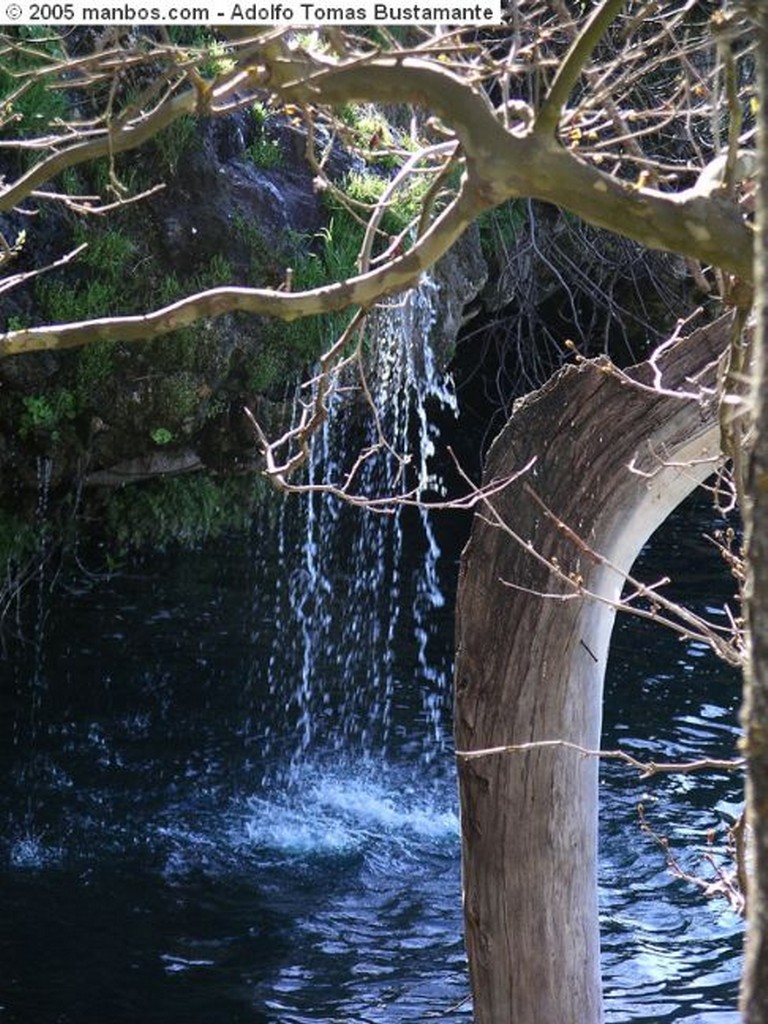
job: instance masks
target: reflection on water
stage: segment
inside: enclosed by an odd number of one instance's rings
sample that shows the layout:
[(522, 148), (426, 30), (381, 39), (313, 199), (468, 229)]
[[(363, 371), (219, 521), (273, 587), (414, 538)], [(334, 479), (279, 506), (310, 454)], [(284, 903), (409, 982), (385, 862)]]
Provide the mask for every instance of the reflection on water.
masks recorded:
[[(663, 850), (640, 831), (637, 805), (641, 803), (649, 826), (658, 837), (666, 839), (682, 871), (715, 882), (715, 865), (732, 868), (725, 852), (727, 826), (738, 813), (742, 799), (741, 774), (709, 773), (658, 775), (643, 781), (612, 761), (601, 770), (601, 891), (603, 962), (607, 1023), (684, 1021), (712, 1024), (738, 1024), (737, 1001), (743, 923), (723, 900), (706, 900), (698, 889), (667, 871)], [(696, 641), (685, 641), (646, 622), (624, 618), (616, 623), (606, 684), (604, 748), (624, 750), (641, 760), (691, 761), (701, 758), (737, 758), (737, 719), (741, 688), (738, 673), (722, 664)], [(642, 558), (636, 573), (651, 581), (667, 573), (674, 581), (668, 593), (717, 618), (733, 593), (732, 582), (701, 535), (712, 532), (707, 505), (697, 502), (669, 522)]]
[[(15, 1024), (136, 1024), (353, 1022), (420, 1023), (433, 1013), (449, 1024), (470, 1020), (460, 920), (457, 804), (451, 754), (435, 727), (421, 640), (399, 636), (387, 697), (390, 720), (383, 747), (340, 752), (333, 737), (334, 709), (347, 684), (329, 657), (325, 700), (317, 700), (316, 746), (289, 778), (278, 767), (291, 764), (301, 721), (274, 688), (276, 636), (294, 663), (293, 637), (274, 616), (274, 578), (257, 539), (130, 567), (119, 579), (72, 587), (50, 599), (43, 650), (18, 645), (5, 665), (1, 700), (0, 881), (0, 1019)], [(726, 907), (668, 874), (661, 852), (639, 829), (636, 806), (642, 800), (650, 826), (668, 839), (685, 870), (706, 873), (705, 853), (720, 854), (724, 825), (740, 802), (739, 780), (723, 776), (662, 776), (642, 782), (614, 762), (602, 772), (601, 900), (607, 1021), (734, 1023), (741, 925)], [(728, 757), (734, 752), (738, 680), (694, 646), (627, 620), (619, 626), (608, 678), (605, 747), (621, 747), (640, 758)], [(452, 649), (451, 596), (432, 622), (431, 646)], [(695, 526), (689, 521), (675, 547), (686, 567)], [(696, 585), (703, 601), (718, 604), (717, 586), (704, 574)], [(329, 747), (323, 750), (323, 703), (327, 711)], [(403, 574), (401, 602), (409, 607), (408, 574)], [(444, 587), (448, 588), (454, 567), (444, 558)], [(432, 737), (432, 757), (423, 758), (424, 736)]]

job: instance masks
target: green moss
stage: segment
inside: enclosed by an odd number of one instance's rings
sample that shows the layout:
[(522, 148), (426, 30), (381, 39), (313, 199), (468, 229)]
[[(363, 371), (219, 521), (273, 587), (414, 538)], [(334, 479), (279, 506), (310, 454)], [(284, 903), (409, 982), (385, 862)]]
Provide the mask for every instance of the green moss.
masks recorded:
[(164, 306), (172, 303), (184, 296), (184, 286), (175, 272), (169, 272), (162, 276), (156, 288), (156, 301), (158, 306)]
[(285, 336), (285, 328), (290, 325), (284, 325), (273, 330), (271, 336), (267, 333), (257, 354), (249, 359), (245, 368), (246, 386), (249, 392), (259, 394), (268, 394), (285, 383), (285, 380), (298, 375), (298, 367), (291, 365), (289, 341)]
[(260, 231), (257, 223), (236, 212), (233, 217), (233, 229), (235, 234), (247, 247), (250, 258), (248, 281), (255, 284), (266, 285), (271, 281), (277, 285), (285, 267), (280, 265), (280, 261), (273, 247), (268, 245)]
[(96, 341), (78, 350), (76, 358), (75, 381), (74, 389), (80, 407), (87, 407), (99, 401), (103, 396), (106, 388), (116, 371), (115, 362), (116, 343), (105, 341)]
[(137, 249), (136, 243), (121, 230), (110, 228), (103, 230), (94, 230), (88, 225), (78, 221), (74, 237), (76, 244), (87, 243), (88, 248), (83, 252), (81, 259), (83, 264), (97, 271), (103, 276), (122, 283), (124, 288), (126, 280), (125, 272), (129, 269), (131, 259), (135, 256)]
[(511, 200), (498, 207), (483, 213), (478, 221), (482, 249), (487, 258), (498, 259), (497, 255), (515, 247), (520, 233), (524, 228), (528, 220), (528, 208), (525, 201)]
[(154, 412), (160, 422), (181, 426), (184, 420), (194, 415), (200, 403), (199, 382), (197, 375), (185, 370), (178, 371), (152, 379), (151, 399)]
[(211, 257), (207, 266), (193, 277), (189, 283), (190, 290), (204, 290), (232, 283), (234, 274), (232, 265), (223, 255), (216, 253)]
[(169, 444), (174, 438), (173, 432), (164, 427), (157, 427), (150, 432), (150, 438), (156, 445), (163, 446)]
[(140, 254), (137, 242), (125, 231), (116, 227), (104, 227), (94, 222), (79, 222), (75, 228), (73, 240), (76, 245), (87, 244), (74, 269), (74, 273), (54, 278), (40, 278), (36, 286), (36, 298), (40, 315), (47, 322), (56, 323), (94, 318), (122, 312), (130, 312), (144, 304), (144, 276), (132, 273)]
[(63, 191), (69, 195), (77, 195), (85, 193), (87, 190), (80, 167), (71, 167), (64, 170), (61, 174), (58, 179)]
[(181, 162), (195, 141), (198, 129), (196, 120), (193, 116), (185, 114), (179, 117), (166, 128), (156, 136), (155, 142), (162, 162), (172, 175), (176, 174)]
[(120, 308), (119, 300), (120, 296), (115, 283), (97, 276), (83, 281), (67, 281), (55, 279), (39, 279), (36, 288), (36, 297), (39, 314), (45, 323), (59, 323), (83, 320), (103, 316)]
[(226, 257), (217, 253), (212, 256), (207, 264), (194, 273), (183, 277), (178, 276), (175, 272), (166, 273), (161, 279), (159, 285), (153, 287), (152, 294), (153, 301), (159, 305), (169, 304), (189, 295), (194, 292), (232, 283), (234, 273), (232, 265)]
[(113, 541), (124, 550), (149, 545), (162, 548), (174, 543), (193, 546), (229, 531), (249, 529), (254, 509), (267, 495), (267, 486), (261, 477), (247, 476), (219, 478), (200, 473), (186, 476), (160, 478), (116, 490), (109, 495), (106, 511), (106, 525)]

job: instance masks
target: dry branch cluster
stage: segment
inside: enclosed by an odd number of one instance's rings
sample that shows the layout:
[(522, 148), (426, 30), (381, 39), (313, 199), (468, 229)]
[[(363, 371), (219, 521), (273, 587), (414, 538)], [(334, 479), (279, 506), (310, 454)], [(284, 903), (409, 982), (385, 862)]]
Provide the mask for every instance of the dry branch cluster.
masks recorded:
[[(102, 215), (143, 195), (128, 195), (114, 159), (169, 131), (180, 117), (217, 118), (261, 101), (287, 109), (303, 131), (317, 188), (343, 199), (343, 190), (326, 172), (333, 147), (361, 148), (342, 116), (345, 104), (376, 103), (410, 125), (396, 140), (367, 139), (392, 160), (391, 182), (372, 209), (350, 200), (350, 208), (367, 226), (354, 275), (304, 292), (294, 289), (289, 268), (282, 288), (219, 287), (133, 317), (109, 309), (97, 320), (8, 331), (0, 340), (0, 355), (85, 344), (98, 339), (144, 340), (232, 310), (291, 319), (353, 307), (363, 311), (414, 284), (484, 210), (512, 201), (543, 200), (652, 249), (668, 249), (749, 280), (751, 273), (751, 229), (728, 193), (733, 187), (735, 153), (751, 142), (751, 37), (736, 15), (723, 16), (716, 4), (605, 1), (585, 15), (583, 5), (559, 0), (516, 0), (503, 27), (491, 30), (372, 32), (320, 29), (301, 34), (285, 30), (225, 29), (209, 43), (180, 45), (166, 30), (65, 30), (56, 46), (11, 28), (2, 36), (2, 55), (26, 60), (0, 112), (0, 123), (18, 136), (0, 143), (0, 156), (10, 170), (0, 188), (0, 213), (16, 209), (28, 214), (45, 203), (62, 203), (78, 214)], [(278, 441), (279, 459), (263, 434), (259, 438), (278, 483), (302, 463), (308, 435), (327, 416), (327, 398), (342, 367), (348, 367), (360, 334), (351, 331), (322, 358), (319, 382), (300, 428)], [(68, 95), (70, 116), (43, 126), (17, 124), (16, 109), (26, 93), (41, 86)], [(423, 200), (419, 216), (394, 239), (381, 230), (382, 214), (417, 175), (422, 181)], [(65, 170), (96, 159), (107, 162), (106, 196), (71, 195), (63, 185)], [(5, 288), (78, 257), (77, 249), (23, 275), (10, 273), (21, 240), (11, 238), (0, 245)], [(720, 153), (728, 155), (722, 192), (702, 198), (693, 186), (702, 166)], [(615, 308), (609, 274), (604, 285), (592, 286), (596, 299)], [(528, 264), (542, 259), (532, 232)], [(550, 267), (562, 261), (564, 246), (550, 258)]]

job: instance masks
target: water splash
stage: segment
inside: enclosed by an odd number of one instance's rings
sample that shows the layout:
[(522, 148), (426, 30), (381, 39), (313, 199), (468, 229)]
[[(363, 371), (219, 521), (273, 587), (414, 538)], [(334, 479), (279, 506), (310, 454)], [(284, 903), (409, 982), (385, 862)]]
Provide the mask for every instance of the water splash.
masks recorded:
[(246, 800), (243, 817), (232, 833), (233, 845), (285, 858), (354, 855), (373, 848), (397, 848), (414, 854), (447, 841), (453, 849), (458, 837), (458, 817), (455, 809), (446, 802), (446, 792), (431, 795), (410, 791), (402, 776), (390, 779), (381, 763), (368, 766), (377, 779), (350, 770), (338, 771), (307, 768), (300, 773), (297, 783), (290, 791), (251, 797)]
[(33, 871), (51, 867), (61, 862), (63, 858), (63, 851), (56, 845), (51, 843), (41, 832), (36, 832), (30, 828), (26, 828), (13, 837), (9, 843), (7, 856), (9, 865), (12, 869), (26, 871)]
[[(323, 868), (322, 862), (365, 862), (368, 867), (388, 877), (408, 863), (432, 854), (454, 865), (459, 834), (455, 789), (446, 783), (422, 786), (409, 767), (374, 759), (356, 763), (341, 758), (333, 765), (306, 762), (289, 782), (231, 796), (228, 800), (190, 798), (164, 809), (145, 827), (146, 848), (133, 850), (157, 865), (168, 882), (177, 882), (197, 873), (212, 877), (263, 877), (264, 868), (298, 866), (302, 868)], [(130, 844), (130, 837), (124, 834), (123, 841)]]

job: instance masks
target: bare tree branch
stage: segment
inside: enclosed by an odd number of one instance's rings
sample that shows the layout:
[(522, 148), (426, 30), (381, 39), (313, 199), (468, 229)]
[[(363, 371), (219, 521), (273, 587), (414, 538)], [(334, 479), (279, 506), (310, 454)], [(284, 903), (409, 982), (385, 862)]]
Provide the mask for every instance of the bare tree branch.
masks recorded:
[(505, 745), (484, 749), (466, 751), (456, 750), (455, 757), (467, 761), (503, 754), (528, 753), (543, 749), (558, 748), (575, 752), (586, 757), (620, 761), (637, 770), (643, 780), (658, 774), (686, 774), (702, 771), (742, 771), (745, 765), (745, 758), (725, 759), (703, 758), (687, 762), (668, 762), (642, 761), (622, 750), (592, 750), (575, 743), (559, 739), (534, 741), (527, 743)]
[[(182, 55), (167, 46), (155, 46), (148, 54), (113, 51), (72, 63), (78, 77), (111, 83), (104, 113), (87, 128), (73, 123), (52, 136), (20, 140), (19, 145), (42, 148), (43, 159), (0, 190), (0, 211), (10, 211), (26, 198), (61, 198), (58, 192), (42, 193), (40, 187), (70, 167), (133, 150), (159, 135), (182, 116), (214, 117), (247, 104), (268, 89), (283, 103), (332, 117), (335, 109), (356, 102), (407, 104), (439, 118), (447, 139), (434, 152), (450, 151), (465, 170), (459, 195), (403, 256), (391, 251), (374, 270), (314, 291), (279, 294), (269, 289), (222, 288), (204, 292), (140, 317), (105, 316), (93, 321), (11, 332), (0, 341), (0, 355), (83, 344), (102, 338), (137, 340), (155, 337), (203, 318), (241, 310), (288, 319), (355, 306), (368, 308), (379, 299), (413, 285), (482, 211), (518, 197), (552, 202), (596, 226), (606, 228), (651, 248), (676, 252), (749, 282), (752, 277), (753, 231), (738, 205), (725, 194), (704, 194), (696, 185), (678, 192), (649, 188), (644, 180), (629, 181), (613, 172), (623, 161), (622, 131), (638, 125), (629, 147), (636, 162), (638, 140), (659, 134), (658, 110), (621, 109), (617, 101), (633, 104), (643, 95), (644, 75), (675, 83), (675, 73), (686, 60), (690, 75), (698, 74), (707, 46), (715, 46), (700, 25), (690, 43), (686, 42), (688, 3), (667, 3), (658, 19), (613, 22), (622, 5), (616, 0), (605, 0), (579, 27), (562, 25), (561, 4), (523, 4), (528, 42), (515, 42), (515, 60), (498, 63), (481, 48), (427, 39), (423, 46), (387, 53), (352, 35), (326, 52), (296, 48), (285, 31), (231, 31), (233, 68), (208, 81), (197, 70), (203, 55)], [(552, 67), (559, 69), (537, 111), (529, 102), (509, 99), (496, 109), (489, 100), (489, 88), (499, 80), (509, 96), (513, 73), (526, 72), (534, 83)], [(117, 74), (150, 66), (153, 59), (161, 66), (143, 92), (149, 111), (134, 103), (115, 111)], [(584, 158), (576, 145), (564, 145), (555, 132), (558, 122), (581, 139), (594, 133), (598, 147), (611, 143), (614, 168)], [(39, 73), (60, 80), (71, 65), (48, 60)], [(590, 86), (572, 109), (564, 108), (580, 77)], [(670, 101), (661, 105), (662, 124), (675, 118), (676, 83)], [(609, 29), (620, 48), (614, 56), (601, 41)], [(374, 215), (363, 255), (367, 254), (380, 210)], [(602, 124), (618, 127), (601, 142)], [(659, 158), (649, 151), (647, 167), (653, 169)], [(404, 181), (414, 165), (406, 163)], [(559, 39), (569, 43), (561, 53)]]

